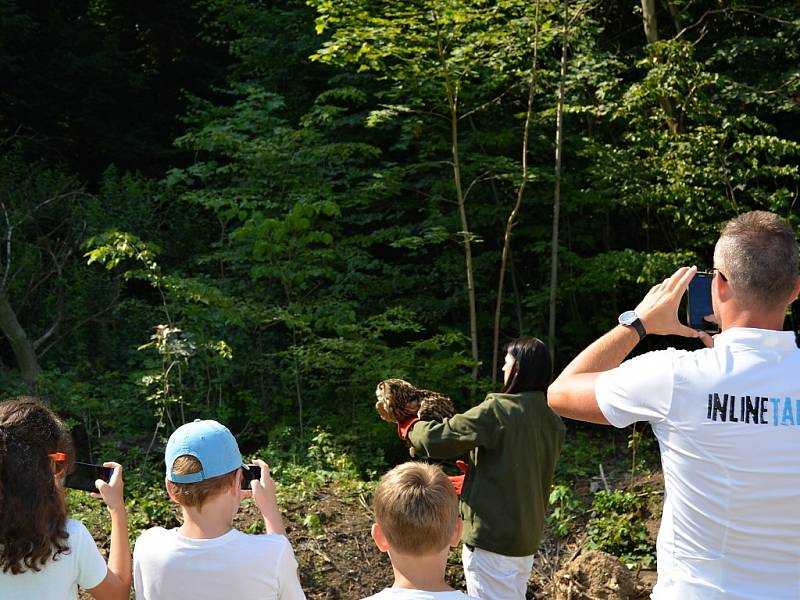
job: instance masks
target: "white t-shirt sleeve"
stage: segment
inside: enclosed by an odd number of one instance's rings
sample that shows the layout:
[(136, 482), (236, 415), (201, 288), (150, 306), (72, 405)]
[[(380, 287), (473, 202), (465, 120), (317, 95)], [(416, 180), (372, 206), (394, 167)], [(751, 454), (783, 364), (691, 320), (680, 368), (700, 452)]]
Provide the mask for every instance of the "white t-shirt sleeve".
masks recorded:
[(72, 520), (72, 525), (69, 529), (69, 541), (70, 551), (75, 553), (78, 573), (76, 581), (81, 588), (89, 590), (94, 588), (101, 584), (106, 576), (108, 571), (105, 561), (101, 555), (91, 535), (83, 524), (78, 521)]
[(298, 565), (291, 546), (287, 538), (283, 538), (285, 541), (285, 546), (281, 552), (278, 564), (278, 577), (280, 589), (280, 600), (307, 600), (300, 584), (298, 573)]
[(623, 363), (617, 368), (600, 374), (595, 382), (595, 395), (598, 406), (608, 422), (617, 427), (625, 427), (635, 422), (642, 421), (657, 423), (665, 419), (671, 408), (673, 389), (673, 357), (675, 350), (671, 348), (666, 350), (650, 352), (633, 358)]

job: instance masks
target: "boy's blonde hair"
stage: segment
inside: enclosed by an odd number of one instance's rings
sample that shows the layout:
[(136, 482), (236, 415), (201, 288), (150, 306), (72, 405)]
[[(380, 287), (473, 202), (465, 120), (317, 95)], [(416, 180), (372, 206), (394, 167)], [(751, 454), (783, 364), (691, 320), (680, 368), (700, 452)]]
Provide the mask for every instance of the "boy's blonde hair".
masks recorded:
[[(167, 486), (170, 493), (180, 505), (190, 507), (197, 507), (199, 512), (208, 498), (216, 495), (222, 491), (227, 490), (234, 483), (238, 469), (229, 473), (194, 483), (177, 483), (167, 480)], [(172, 469), (174, 473), (180, 475), (195, 473), (202, 471), (202, 465), (198, 459), (190, 455), (183, 455), (176, 458)]]
[(383, 476), (375, 492), (373, 504), (376, 520), (392, 549), (404, 554), (431, 554), (449, 546), (459, 516), (457, 498), (453, 485), (439, 466), (418, 462), (408, 462), (395, 467)]

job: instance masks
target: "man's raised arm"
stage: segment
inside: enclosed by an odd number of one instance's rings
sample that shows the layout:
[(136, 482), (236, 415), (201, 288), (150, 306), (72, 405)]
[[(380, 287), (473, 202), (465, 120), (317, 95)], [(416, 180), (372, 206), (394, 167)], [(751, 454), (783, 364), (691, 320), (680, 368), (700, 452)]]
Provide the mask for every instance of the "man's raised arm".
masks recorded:
[(595, 383), (601, 373), (618, 367), (645, 334), (678, 335), (686, 337), (699, 337), (708, 346), (713, 344), (711, 337), (703, 332), (699, 332), (681, 324), (678, 319), (678, 308), (682, 297), (697, 271), (696, 267), (681, 267), (672, 276), (652, 288), (635, 309), (622, 314), (619, 319), (620, 324), (587, 347), (565, 368), (547, 390), (548, 405), (559, 415), (573, 419), (603, 424), (609, 424), (598, 405), (595, 393)]

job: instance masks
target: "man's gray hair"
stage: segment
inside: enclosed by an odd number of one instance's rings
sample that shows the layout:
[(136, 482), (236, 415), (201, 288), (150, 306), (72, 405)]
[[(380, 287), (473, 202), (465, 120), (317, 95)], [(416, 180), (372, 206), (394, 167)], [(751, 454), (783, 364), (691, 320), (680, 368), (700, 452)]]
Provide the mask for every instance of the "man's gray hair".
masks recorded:
[(721, 273), (731, 282), (731, 286), (743, 303), (749, 307), (776, 308), (791, 301), (790, 296), (798, 276), (798, 244), (793, 230), (789, 223), (774, 213), (763, 211), (752, 211), (738, 216), (725, 224), (715, 248), (714, 261)]

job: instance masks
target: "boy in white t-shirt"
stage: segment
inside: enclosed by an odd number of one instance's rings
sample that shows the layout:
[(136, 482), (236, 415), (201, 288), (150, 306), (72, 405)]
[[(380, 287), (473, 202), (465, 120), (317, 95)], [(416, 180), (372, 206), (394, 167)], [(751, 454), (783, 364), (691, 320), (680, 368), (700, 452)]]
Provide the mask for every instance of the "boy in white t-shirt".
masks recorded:
[(167, 493), (181, 507), (183, 526), (170, 530), (158, 527), (147, 530), (137, 540), (134, 552), (134, 584), (137, 600), (216, 600), (223, 598), (250, 600), (269, 598), (284, 600), (305, 600), (297, 572), (297, 563), (285, 532), (268, 467), (263, 461), (254, 461), (261, 469), (261, 477), (250, 482), (252, 496), (264, 519), (267, 535), (248, 535), (233, 528), (232, 524), (242, 498), (251, 493), (240, 491), (244, 465), (235, 439), (227, 428), (213, 420), (197, 421), (180, 426), (169, 439), (165, 453)]
[(389, 554), (395, 578), (394, 585), (364, 600), (478, 600), (452, 589), (445, 581), (445, 570), (449, 547), (459, 545), (462, 527), (455, 490), (451, 482), (438, 466), (417, 462), (409, 462), (396, 467), (384, 475), (376, 490), (373, 503), (376, 521), (372, 527), (372, 537), (380, 550)]

